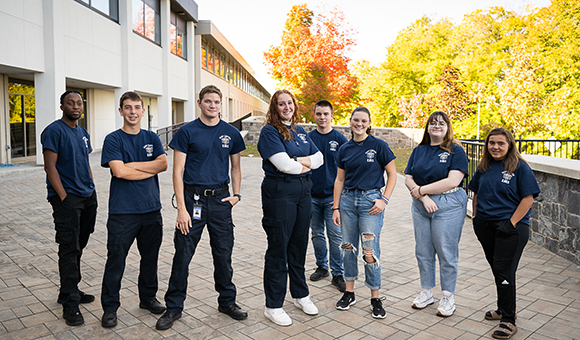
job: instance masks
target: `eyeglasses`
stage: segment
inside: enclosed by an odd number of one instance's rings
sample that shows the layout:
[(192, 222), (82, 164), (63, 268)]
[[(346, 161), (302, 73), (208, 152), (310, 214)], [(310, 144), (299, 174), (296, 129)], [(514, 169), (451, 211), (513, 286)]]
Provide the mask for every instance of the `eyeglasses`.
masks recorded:
[(431, 121), (429, 124), (429, 125), (434, 127), (438, 126), (442, 127), (446, 126), (446, 122), (442, 121)]

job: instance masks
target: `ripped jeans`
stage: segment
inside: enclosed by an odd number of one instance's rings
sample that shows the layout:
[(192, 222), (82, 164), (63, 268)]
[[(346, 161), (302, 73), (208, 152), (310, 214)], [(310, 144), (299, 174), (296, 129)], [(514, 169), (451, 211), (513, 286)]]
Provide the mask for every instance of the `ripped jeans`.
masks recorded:
[[(376, 189), (367, 191), (353, 190), (343, 190), (340, 202), (340, 210), (342, 239), (341, 250), (344, 255), (344, 278), (348, 281), (355, 281), (358, 277), (358, 264), (357, 259), (359, 252), (359, 240), (361, 240), (362, 246), (362, 255), (365, 271), (365, 285), (372, 290), (377, 290), (381, 288), (380, 247), (380, 236), (383, 224), (384, 211), (377, 215), (370, 215), (369, 211), (374, 204), (374, 199), (381, 199), (381, 192)], [(374, 262), (369, 263), (365, 258), (365, 254), (370, 255), (374, 258)]]

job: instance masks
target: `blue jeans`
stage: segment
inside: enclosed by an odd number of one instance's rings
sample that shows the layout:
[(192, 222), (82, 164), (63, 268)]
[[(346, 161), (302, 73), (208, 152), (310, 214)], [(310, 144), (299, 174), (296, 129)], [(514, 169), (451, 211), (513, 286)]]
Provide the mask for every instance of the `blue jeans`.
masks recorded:
[(430, 289), (436, 287), (436, 254), (439, 260), (440, 270), (440, 282), (442, 290), (455, 293), (458, 271), (459, 243), (466, 214), (467, 198), (465, 191), (461, 189), (453, 193), (433, 195), (429, 195), (439, 209), (433, 213), (427, 213), (422, 202), (413, 198), (412, 213), (416, 245), (415, 252), (420, 273), (421, 288)]
[[(333, 196), (325, 198), (312, 198), (312, 216), (310, 225), (311, 229), (311, 237), (316, 259), (316, 265), (328, 270), (330, 265), (331, 272), (333, 276), (339, 275), (343, 275), (343, 256), (340, 247), (342, 239), (340, 227), (335, 225), (332, 220), (332, 212), (330, 203), (333, 201)], [(329, 265), (327, 262), (327, 255), (328, 251), (326, 238), (324, 232), (326, 226), (326, 234), (328, 238), (330, 258)]]
[(369, 211), (374, 205), (374, 199), (381, 199), (381, 191), (374, 189), (369, 191), (349, 190), (344, 190), (341, 196), (340, 207), (341, 227), (343, 242), (341, 247), (344, 257), (344, 264), (345, 280), (350, 281), (355, 281), (358, 277), (358, 266), (357, 259), (359, 252), (359, 239), (361, 240), (363, 251), (370, 251), (375, 260), (373, 263), (369, 263), (363, 258), (365, 273), (365, 285), (372, 290), (377, 290), (381, 288), (380, 244), (380, 236), (383, 224), (384, 211), (377, 215), (370, 215)]

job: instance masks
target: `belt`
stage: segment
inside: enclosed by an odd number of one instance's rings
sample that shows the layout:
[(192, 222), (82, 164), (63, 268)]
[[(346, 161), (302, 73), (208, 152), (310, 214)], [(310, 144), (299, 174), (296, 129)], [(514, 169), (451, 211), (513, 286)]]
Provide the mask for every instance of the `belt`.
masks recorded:
[(290, 182), (293, 180), (309, 180), (310, 178), (310, 174), (308, 174), (304, 176), (291, 176), (287, 175), (282, 177), (273, 176), (269, 175), (265, 175), (265, 178), (270, 179), (278, 180), (282, 180), (285, 182)]
[(222, 187), (214, 189), (206, 189), (197, 187), (190, 185), (184, 183), (184, 186), (185, 190), (204, 196), (208, 197), (209, 196), (214, 196), (222, 194), (228, 191), (229, 189), (228, 185), (226, 185)]
[(454, 188), (449, 190), (441, 193), (442, 194), (446, 194), (453, 193), (460, 190), (462, 188), (460, 187), (456, 187)]

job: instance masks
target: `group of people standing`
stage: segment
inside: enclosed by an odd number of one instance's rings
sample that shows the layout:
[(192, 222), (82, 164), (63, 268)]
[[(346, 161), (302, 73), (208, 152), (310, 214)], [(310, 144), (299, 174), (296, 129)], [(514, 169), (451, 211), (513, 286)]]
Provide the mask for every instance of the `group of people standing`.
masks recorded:
[[(258, 144), (265, 176), (261, 188), (263, 214), (262, 223), (268, 242), (264, 265), (265, 317), (282, 327), (293, 323), (283, 308), (288, 282), (294, 305), (308, 315), (318, 315), (318, 310), (311, 298), (305, 275), (305, 263), (310, 229), (317, 267), (310, 280), (317, 281), (332, 274), (331, 282), (343, 294), (336, 304), (337, 310), (347, 310), (356, 303), (354, 288), (358, 275), (358, 257), (361, 253), (365, 274), (365, 284), (370, 290), (371, 317), (381, 319), (387, 316), (379, 292), (381, 285), (380, 239), (385, 211), (396, 184), (395, 156), (388, 144), (371, 133), (371, 114), (366, 107), (357, 107), (350, 116), (351, 140), (332, 128), (333, 105), (324, 99), (316, 103), (313, 114), (318, 128), (308, 133), (300, 126), (296, 98), (286, 89), (273, 93)], [(237, 320), (245, 320), (248, 315), (237, 303), (231, 260), (234, 238), (232, 208), (242, 199), (240, 154), (246, 148), (240, 132), (220, 118), (222, 94), (217, 87), (210, 85), (202, 88), (197, 102), (201, 112), (200, 117), (180, 128), (168, 145), (174, 150), (173, 181), (177, 210), (174, 238), (175, 253), (164, 306), (155, 298), (158, 289), (157, 266), (163, 226), (157, 174), (167, 169), (167, 157), (158, 135), (139, 127), (144, 113), (143, 101), (137, 93), (127, 92), (120, 99), (119, 113), (123, 118), (123, 127), (106, 136), (102, 150), (101, 165), (111, 170), (106, 264), (101, 293), (102, 314), (101, 325), (108, 328), (116, 326), (122, 278), (129, 249), (136, 239), (141, 258), (138, 284), (139, 307), (161, 315), (155, 327), (160, 330), (168, 329), (181, 317), (187, 293), (189, 266), (204, 228), (208, 229), (214, 267), (215, 288), (218, 293), (218, 310)], [(413, 308), (422, 309), (434, 303), (433, 289), (436, 285), (436, 262), (438, 258), (442, 293), (436, 315), (449, 318), (456, 310), (454, 296), (458, 273), (459, 244), (467, 208), (467, 194), (461, 186), (468, 172), (468, 158), (460, 144), (454, 137), (450, 119), (444, 112), (436, 111), (429, 116), (421, 143), (413, 150), (405, 170), (405, 184), (413, 198), (412, 212), (421, 290), (412, 303)], [(502, 320), (492, 335), (496, 338), (510, 338), (515, 332), (515, 272), (529, 235), (529, 217), (533, 198), (540, 193), (533, 173), (518, 151), (511, 132), (497, 127), (486, 137), (482, 158), (468, 188), (473, 191), (473, 226), (492, 270), (497, 288), (498, 308), (485, 314), (485, 319)], [(63, 317), (69, 326), (84, 324), (78, 303), (91, 303), (96, 297), (79, 291), (81, 255), (95, 226), (97, 202), (88, 156), (92, 150), (88, 133), (76, 123), (83, 111), (83, 99), (77, 91), (66, 91), (60, 99), (63, 116), (43, 130), (42, 139), (49, 200), (53, 208), (61, 285), (58, 302), (63, 304)]]

